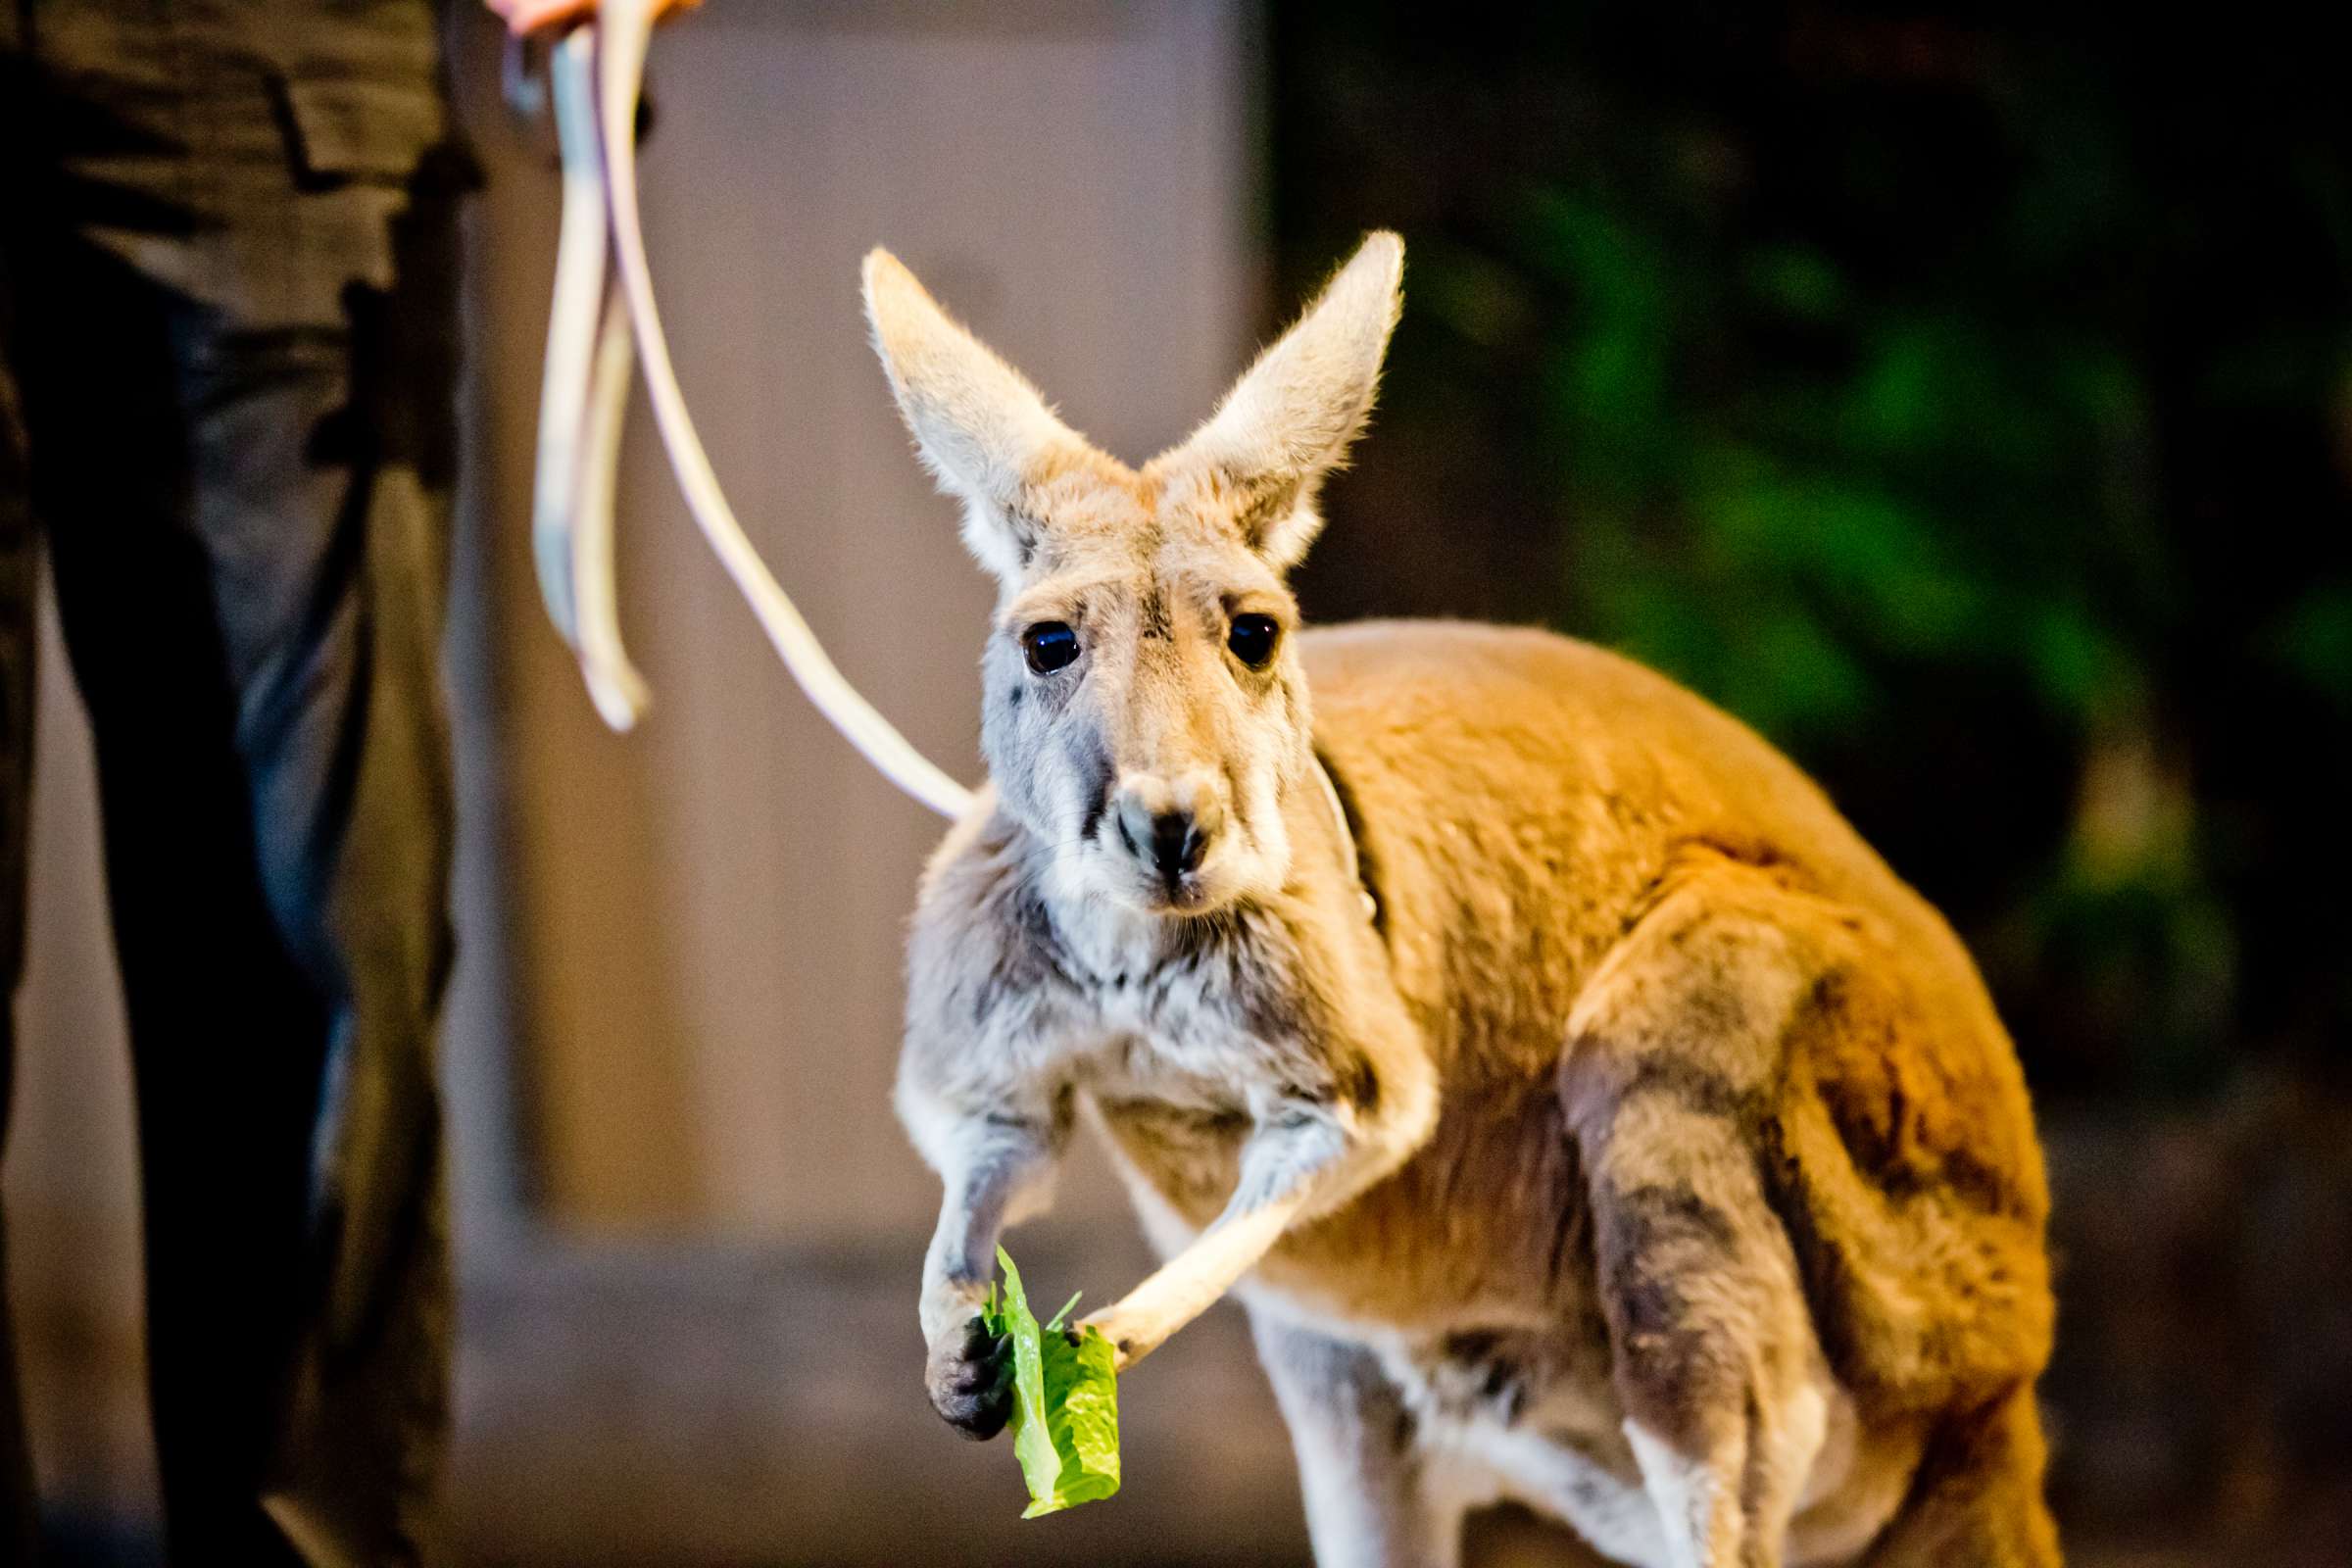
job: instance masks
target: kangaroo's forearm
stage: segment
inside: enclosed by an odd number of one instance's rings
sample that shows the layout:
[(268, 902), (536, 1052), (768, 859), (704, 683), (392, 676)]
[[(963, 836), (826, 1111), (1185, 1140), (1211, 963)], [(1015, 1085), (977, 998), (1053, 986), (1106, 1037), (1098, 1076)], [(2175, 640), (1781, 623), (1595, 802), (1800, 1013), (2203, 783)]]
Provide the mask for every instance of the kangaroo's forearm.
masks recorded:
[(925, 1259), (920, 1314), (927, 1343), (967, 1319), (985, 1299), (995, 1271), (994, 1253), (1005, 1226), (1046, 1208), (1064, 1138), (1058, 1128), (999, 1116), (977, 1116), (957, 1121), (936, 1144), (944, 1194), (939, 1218)]
[(1266, 1254), (1298, 1216), (1306, 1196), (1300, 1192), (1240, 1214), (1221, 1217), (1193, 1244), (1145, 1280), (1115, 1305), (1085, 1320), (1111, 1340), (1121, 1371), (1136, 1363), (1217, 1301)]
[(1112, 1342), (1121, 1367), (1133, 1365), (1224, 1296), (1303, 1217), (1329, 1209), (1400, 1159), (1399, 1128), (1392, 1122), (1362, 1126), (1323, 1105), (1278, 1108), (1246, 1145), (1236, 1189), (1225, 1210), (1193, 1242), (1112, 1306), (1087, 1320)]

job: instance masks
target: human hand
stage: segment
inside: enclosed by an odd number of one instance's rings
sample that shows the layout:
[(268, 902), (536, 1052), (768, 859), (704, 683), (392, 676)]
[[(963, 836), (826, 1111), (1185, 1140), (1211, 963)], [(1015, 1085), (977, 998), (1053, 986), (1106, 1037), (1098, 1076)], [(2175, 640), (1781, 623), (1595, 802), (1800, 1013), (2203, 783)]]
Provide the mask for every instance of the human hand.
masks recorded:
[[(512, 32), (518, 36), (557, 29), (591, 19), (599, 9), (598, 0), (484, 0), (489, 8), (503, 19)], [(656, 0), (655, 15), (662, 18), (699, 4), (701, 0)]]

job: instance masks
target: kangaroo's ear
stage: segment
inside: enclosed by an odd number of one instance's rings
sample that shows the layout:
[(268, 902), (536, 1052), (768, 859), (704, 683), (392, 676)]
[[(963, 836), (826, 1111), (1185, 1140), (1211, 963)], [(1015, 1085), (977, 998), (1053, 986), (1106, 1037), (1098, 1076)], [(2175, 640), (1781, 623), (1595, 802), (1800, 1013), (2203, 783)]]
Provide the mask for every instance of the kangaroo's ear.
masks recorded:
[(1300, 560), (1321, 525), (1314, 495), (1321, 477), (1339, 466), (1370, 415), (1387, 342), (1399, 316), (1403, 242), (1392, 231), (1372, 232), (1298, 321), (1246, 371), (1208, 419), (1172, 458), (1208, 465), (1244, 494), (1243, 528), (1249, 543), (1279, 569)]
[(1017, 577), (1035, 552), (1040, 524), (1022, 506), (1029, 486), (1050, 467), (1055, 455), (1087, 450), (1086, 443), (1057, 419), (1035, 387), (944, 312), (907, 269), (887, 251), (877, 247), (862, 263), (863, 296), (872, 337), (895, 397), (924, 462), (947, 492), (964, 502), (964, 538), (981, 563), (1005, 580)]

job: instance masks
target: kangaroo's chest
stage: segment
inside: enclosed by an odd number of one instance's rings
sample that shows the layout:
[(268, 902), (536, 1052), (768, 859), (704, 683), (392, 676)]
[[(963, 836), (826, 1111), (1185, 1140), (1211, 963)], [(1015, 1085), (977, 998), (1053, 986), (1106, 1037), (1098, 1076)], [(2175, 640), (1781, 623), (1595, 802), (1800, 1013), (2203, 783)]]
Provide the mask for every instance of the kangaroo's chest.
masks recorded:
[(1091, 949), (1073, 933), (1062, 959), (1075, 980), (1069, 1015), (1079, 1080), (1102, 1104), (1128, 1106), (1140, 1117), (1160, 1109), (1171, 1125), (1200, 1126), (1217, 1144), (1236, 1142), (1256, 1110), (1330, 1075), (1329, 1062), (1346, 1050), (1346, 1042), (1328, 1039), (1306, 1021), (1315, 1014), (1289, 994), (1294, 981), (1283, 966), (1260, 952), (1263, 943), (1246, 920), (1230, 930), (1173, 938), (1154, 932), (1146, 940), (1101, 940)]
[(1204, 1224), (1222, 1207), (1238, 1177), (1240, 1153), (1262, 1109), (1281, 1095), (1285, 1084), (1308, 1077), (1325, 1043), (1266, 1025), (1285, 1011), (1239, 941), (1146, 949), (1112, 946), (1074, 955), (1083, 981), (1070, 1010), (1071, 1077), (1092, 1102), (1130, 1172), (1173, 1207), (1191, 1229)]
[(1284, 1052), (1234, 1023), (1229, 1000), (1191, 976), (1175, 982), (1125, 987), (1106, 998), (1096, 1021), (1103, 1040), (1081, 1079), (1115, 1149), (1129, 1167), (1192, 1230), (1206, 1224), (1221, 1209), (1237, 1183), (1243, 1148), (1257, 1124), (1259, 1110), (1280, 1089)]

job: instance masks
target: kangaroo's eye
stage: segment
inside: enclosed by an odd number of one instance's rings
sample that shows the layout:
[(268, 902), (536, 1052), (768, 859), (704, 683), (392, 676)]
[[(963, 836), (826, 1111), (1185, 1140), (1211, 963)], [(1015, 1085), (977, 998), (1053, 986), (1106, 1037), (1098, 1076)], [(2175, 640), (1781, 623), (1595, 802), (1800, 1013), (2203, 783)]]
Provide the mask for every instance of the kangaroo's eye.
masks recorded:
[(1235, 657), (1253, 669), (1263, 667), (1271, 658), (1279, 633), (1278, 624), (1271, 616), (1255, 613), (1245, 613), (1234, 618), (1229, 629), (1228, 645)]
[(1030, 669), (1041, 674), (1053, 673), (1066, 667), (1078, 658), (1080, 646), (1074, 630), (1064, 622), (1044, 621), (1030, 625), (1021, 632), (1020, 639)]

